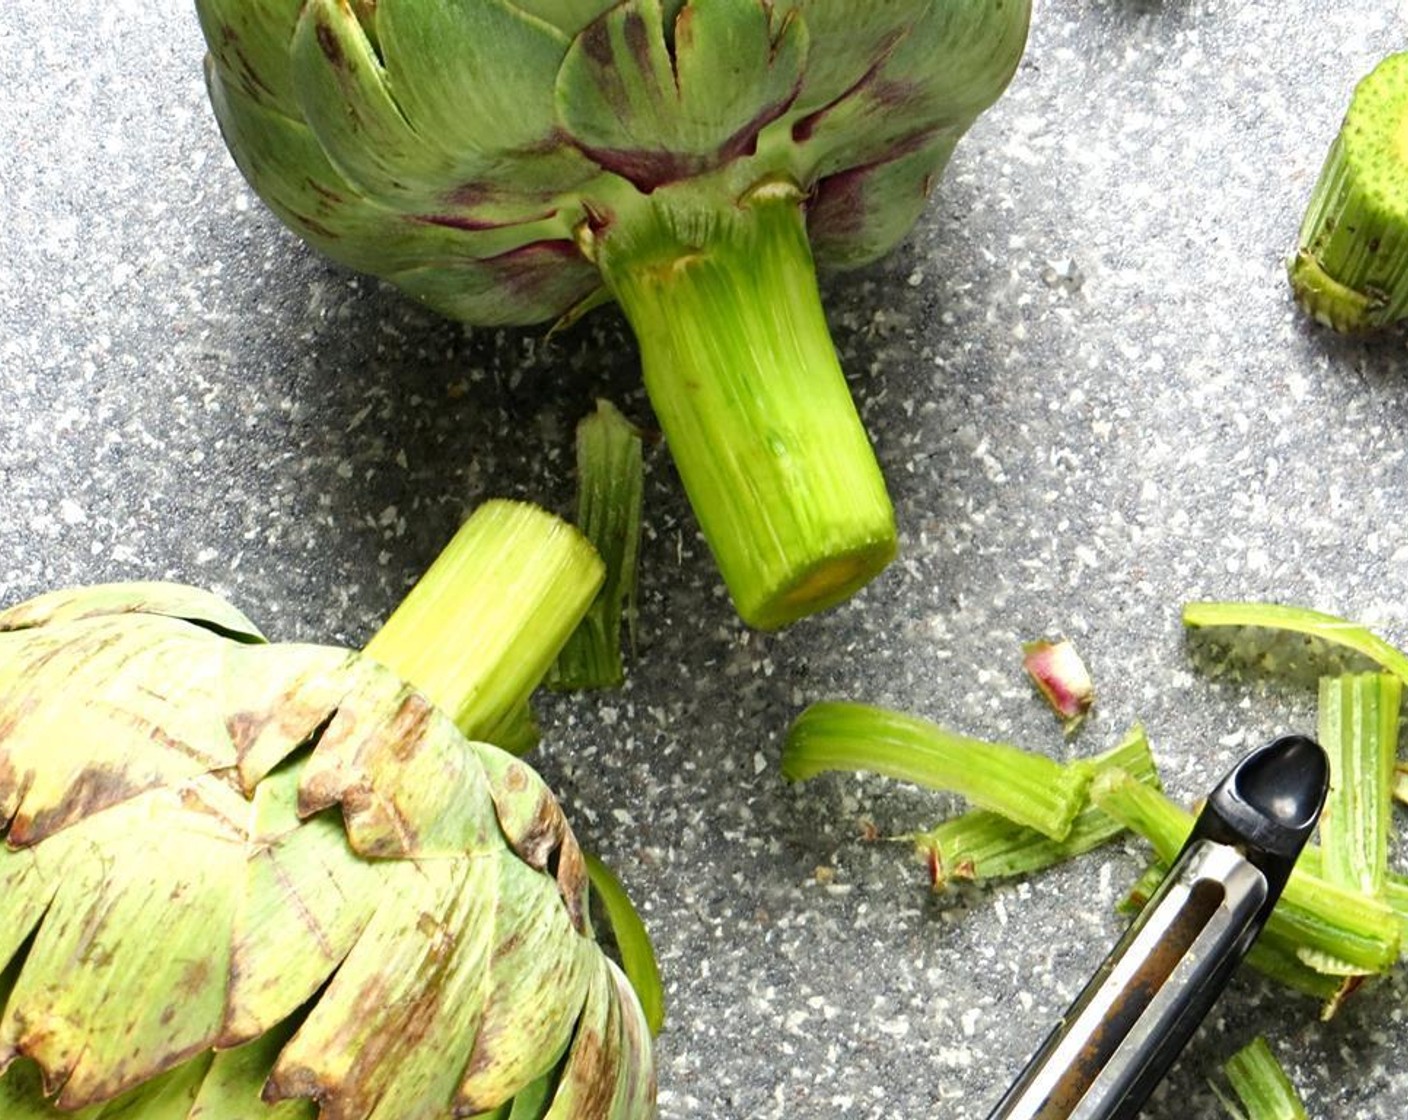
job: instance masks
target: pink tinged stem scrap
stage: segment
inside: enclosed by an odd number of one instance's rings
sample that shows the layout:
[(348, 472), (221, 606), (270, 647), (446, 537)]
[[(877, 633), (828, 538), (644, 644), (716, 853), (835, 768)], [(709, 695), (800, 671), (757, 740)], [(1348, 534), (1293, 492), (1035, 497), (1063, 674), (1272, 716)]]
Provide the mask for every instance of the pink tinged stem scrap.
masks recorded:
[(1072, 733), (1084, 719), (1094, 700), (1094, 686), (1088, 670), (1071, 642), (1065, 638), (1054, 642), (1043, 639), (1023, 644), (1023, 667), (1053, 711), (1064, 722), (1067, 733)]

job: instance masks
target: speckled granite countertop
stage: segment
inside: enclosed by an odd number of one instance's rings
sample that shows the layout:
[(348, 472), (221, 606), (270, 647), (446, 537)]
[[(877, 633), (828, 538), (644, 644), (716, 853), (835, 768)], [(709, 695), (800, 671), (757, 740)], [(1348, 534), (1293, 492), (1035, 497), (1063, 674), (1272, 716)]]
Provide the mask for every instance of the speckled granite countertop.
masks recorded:
[[(805, 702), (834, 695), (875, 701), (1060, 756), (1106, 748), (1136, 718), (1145, 721), (1171, 791), (1192, 798), (1246, 746), (1312, 719), (1306, 691), (1198, 673), (1179, 628), (1178, 605), (1193, 597), (1271, 597), (1346, 613), (1408, 642), (1408, 356), (1401, 341), (1346, 344), (1304, 324), (1289, 302), (1281, 264), (1354, 80), (1403, 40), (1404, 0), (1043, 0), (1027, 57), (1008, 96), (966, 139), (922, 225), (886, 263), (825, 285), (836, 337), (897, 502), (903, 557), (855, 602), (776, 637), (749, 633), (733, 618), (663, 453), (650, 460), (639, 659), (623, 693), (547, 700), (542, 765), (586, 841), (617, 867), (647, 912), (669, 984), (670, 1024), (660, 1043), (663, 1118), (982, 1117), (1119, 929), (1110, 907), (1140, 867), (1132, 841), (1027, 882), (934, 899), (903, 845), (861, 842), (867, 821), (888, 835), (939, 819), (953, 803), (879, 779), (835, 778), (787, 789), (776, 774), (781, 731)], [(0, 600), (80, 581), (173, 577), (227, 593), (277, 638), (362, 642), (475, 501), (507, 493), (570, 509), (572, 424), (599, 393), (647, 417), (622, 322), (609, 310), (549, 344), (539, 332), (465, 331), (315, 257), (265, 213), (229, 163), (204, 100), (199, 33), (189, 4), (175, 0), (111, 0), (88, 10), (44, 0), (8, 0), (0, 17), (0, 178), (5, 248), (0, 268)], [(1270, 1034), (1318, 1117), (1391, 1119), (1408, 1099), (1408, 1033), (1401, 976), (1361, 996), (1324, 1027), (1312, 1007), (1243, 974), (1148, 1115), (1213, 1115), (1205, 1081), (1215, 1061), (1258, 1031)], [(1019, 641), (1053, 631), (1076, 638), (1101, 690), (1098, 713), (1070, 746), (1021, 676)]]

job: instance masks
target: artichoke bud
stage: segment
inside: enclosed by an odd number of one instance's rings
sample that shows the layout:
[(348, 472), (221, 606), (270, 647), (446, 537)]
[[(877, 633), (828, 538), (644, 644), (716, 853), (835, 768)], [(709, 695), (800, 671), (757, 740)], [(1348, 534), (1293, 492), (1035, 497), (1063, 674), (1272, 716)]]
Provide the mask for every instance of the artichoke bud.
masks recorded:
[[(641, 344), (646, 386), (699, 521), (741, 615), (754, 626), (779, 626), (842, 599), (877, 573), (895, 552), (896, 530), (875, 459), (850, 398), (804, 385), (836, 380), (840, 370), (814, 294), (816, 265), (864, 265), (892, 249), (912, 227), (960, 136), (1010, 81), (1026, 41), (1028, 0), (458, 0), (197, 0), (210, 51), (207, 72), (212, 104), (239, 168), (281, 220), (344, 265), (382, 276), (444, 315), (487, 327), (571, 320), (600, 302), (619, 301)], [(734, 298), (713, 300), (689, 285), (644, 297), (627, 277), (634, 246), (644, 246), (643, 268), (659, 264), (661, 228), (677, 232), (679, 259), (713, 262)], [(760, 231), (734, 221), (738, 200), (758, 184), (787, 181), (798, 186), (794, 218)], [(651, 371), (661, 316), (696, 320), (687, 351), (668, 346), (679, 383)], [(669, 398), (695, 384), (726, 386), (708, 404), (730, 413), (706, 425)], [(742, 244), (791, 257), (765, 284), (738, 273), (753, 266)], [(755, 337), (765, 322), (745, 322), (749, 301), (770, 306), (773, 338)], [(847, 490), (868, 496), (848, 513), (837, 498)], [(724, 500), (743, 503), (736, 518), (711, 508)], [(811, 424), (788, 418), (805, 404)]]
[[(325, 1120), (420, 1120), (507, 1110), (520, 1094), (563, 1117), (643, 1118), (653, 1113), (654, 1077), (648, 1028), (636, 996), (590, 936), (587, 863), (555, 798), (525, 762), (467, 736), (450, 713), (522, 708), (522, 699), (443, 709), (389, 666), (411, 640), (389, 623), (376, 655), (317, 645), (270, 644), (240, 612), (208, 593), (165, 583), (56, 592), (0, 613), (0, 1032), (0, 1114), (10, 1120), (48, 1120), (54, 1107), (165, 1120), (305, 1120), (316, 1104)], [(473, 517), (441, 560), (463, 582), (465, 563), (515, 543), (521, 570), (556, 552), (544, 593), (567, 619), (564, 631), (535, 603), (520, 602), (520, 619), (549, 634), (570, 633), (600, 585), (600, 562), (556, 520), (528, 508), (493, 502)], [(480, 564), (487, 586), (460, 590), (462, 610), (420, 641), (501, 649), (490, 627), (506, 586)], [(524, 645), (492, 658), (550, 664)], [(422, 597), (443, 608), (449, 593), (432, 585)]]

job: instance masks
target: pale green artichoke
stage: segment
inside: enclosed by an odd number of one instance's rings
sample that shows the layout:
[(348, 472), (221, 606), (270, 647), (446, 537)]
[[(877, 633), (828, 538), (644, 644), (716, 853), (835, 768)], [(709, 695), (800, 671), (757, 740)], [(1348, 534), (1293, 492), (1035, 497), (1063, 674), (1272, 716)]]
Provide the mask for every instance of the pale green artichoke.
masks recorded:
[(848, 596), (888, 563), (896, 548), (892, 506), (830, 343), (812, 263), (854, 265), (876, 259), (908, 232), (959, 137), (1008, 84), (1026, 40), (1028, 0), (196, 0), (209, 48), (209, 90), (227, 142), (248, 181), (287, 224), (337, 261), (386, 278), (445, 314), (477, 324), (526, 324), (572, 316), (600, 301), (619, 300), (639, 339), (648, 392), (697, 515), (743, 618), (760, 627), (778, 626)]
[[(555, 799), (528, 765), (464, 732), (516, 710), (601, 583), (600, 564), (581, 538), (542, 512), (498, 502), (480, 511), (372, 645), (390, 663), (450, 647), (439, 706), (372, 655), (321, 646), (268, 644), (245, 616), (207, 593), (169, 584), (128, 585), (52, 594), (0, 613), (0, 1098), (3, 1120), (37, 1120), (75, 1114), (86, 1120), (447, 1120), (451, 1117), (630, 1119), (652, 1116), (655, 1087), (649, 1032), (635, 995), (591, 938), (586, 863)], [(516, 612), (517, 643), (493, 625)], [(427, 633), (425, 612), (450, 611)]]

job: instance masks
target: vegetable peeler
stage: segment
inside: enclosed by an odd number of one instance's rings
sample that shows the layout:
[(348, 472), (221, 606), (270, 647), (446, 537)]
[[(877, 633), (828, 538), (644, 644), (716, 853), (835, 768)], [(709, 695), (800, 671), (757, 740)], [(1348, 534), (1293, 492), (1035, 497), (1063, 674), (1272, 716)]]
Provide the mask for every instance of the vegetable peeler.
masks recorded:
[(1328, 788), (1330, 763), (1317, 742), (1301, 736), (1284, 736), (1245, 756), (1213, 790), (1165, 880), (998, 1104), (987, 1120), (1132, 1120), (1191, 1037), (1263, 927), (1319, 817)]

